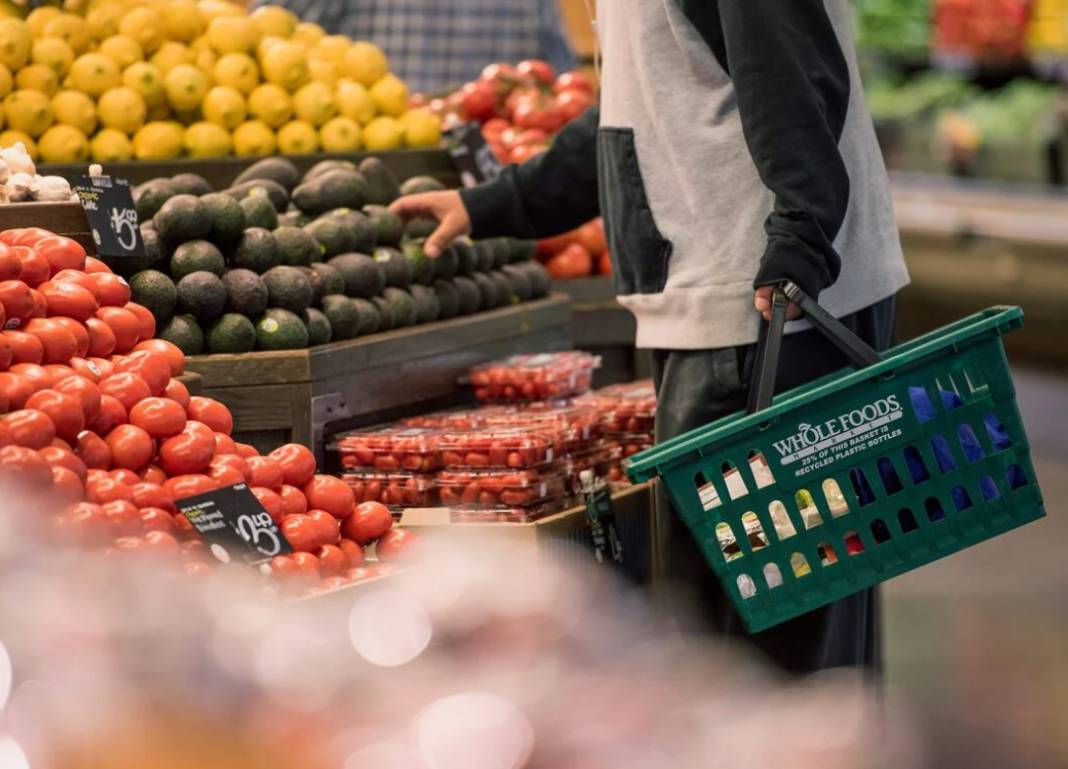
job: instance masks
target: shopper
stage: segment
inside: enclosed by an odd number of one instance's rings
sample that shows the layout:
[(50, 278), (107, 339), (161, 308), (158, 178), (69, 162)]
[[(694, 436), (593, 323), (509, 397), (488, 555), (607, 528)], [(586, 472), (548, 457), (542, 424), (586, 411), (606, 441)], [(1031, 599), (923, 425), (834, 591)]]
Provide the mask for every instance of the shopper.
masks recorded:
[(332, 34), (343, 34), (353, 39), (373, 42), (387, 53), (392, 70), (415, 91), (431, 94), (446, 92), (476, 78), (488, 62), (546, 59), (560, 72), (573, 70), (575, 60), (563, 28), (556, 0), (352, 0), (323, 1), (317, 0), (257, 0), (256, 5), (268, 4), (285, 6), (304, 20), (317, 23)]
[[(768, 311), (771, 285), (791, 279), (877, 349), (890, 342), (894, 295), (908, 282), (892, 212), (886, 174), (859, 82), (847, 0), (610, 0), (599, 4), (598, 26), (604, 55), (600, 105), (563, 130), (546, 153), (477, 188), (412, 196), (396, 202), (393, 209), (404, 216), (433, 215), (441, 224), (426, 246), (431, 255), (459, 235), (541, 237), (569, 230), (599, 213), (604, 215), (619, 300), (637, 316), (637, 345), (653, 349), (659, 404), (656, 430), (661, 441), (743, 408), (761, 312)], [(674, 607), (687, 603), (685, 584), (700, 601), (700, 626), (750, 642), (786, 670), (799, 673), (836, 666), (880, 667), (877, 592), (866, 591), (749, 638), (691, 537), (663, 499), (659, 550), (676, 588), (669, 592)], [(844, 357), (814, 331), (793, 322), (783, 350), (779, 389), (791, 387), (844, 366)]]

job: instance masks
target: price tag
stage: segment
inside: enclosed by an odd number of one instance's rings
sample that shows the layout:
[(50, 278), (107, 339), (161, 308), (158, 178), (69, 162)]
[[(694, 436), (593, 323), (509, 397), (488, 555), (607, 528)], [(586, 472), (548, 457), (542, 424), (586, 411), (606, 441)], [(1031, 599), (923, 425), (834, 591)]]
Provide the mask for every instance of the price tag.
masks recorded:
[(140, 231), (137, 213), (128, 181), (107, 176), (93, 176), (83, 175), (75, 179), (73, 187), (78, 194), (89, 224), (98, 254), (105, 257), (143, 257), (145, 253)]
[(205, 540), (214, 556), (225, 564), (237, 559), (249, 564), (256, 564), (277, 556), (292, 552), (292, 548), (247, 484), (241, 483), (184, 499), (177, 503), (178, 508), (189, 520)]
[(449, 131), (449, 152), (460, 174), (464, 187), (473, 187), (483, 182), (495, 179), (500, 173), (503, 166), (483, 137), (480, 126), (476, 123), (469, 123), (457, 127)]

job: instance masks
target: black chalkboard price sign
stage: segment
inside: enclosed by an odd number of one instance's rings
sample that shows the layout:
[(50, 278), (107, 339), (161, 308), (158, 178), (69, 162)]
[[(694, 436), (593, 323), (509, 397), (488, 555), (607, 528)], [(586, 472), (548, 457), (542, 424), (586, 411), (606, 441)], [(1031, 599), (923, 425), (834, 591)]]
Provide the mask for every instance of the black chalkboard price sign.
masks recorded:
[(495, 179), (500, 173), (503, 166), (483, 137), (480, 126), (476, 123), (467, 123), (459, 126), (448, 132), (448, 140), (449, 152), (465, 187), (471, 187), (483, 182)]
[(293, 552), (292, 548), (247, 484), (241, 483), (180, 500), (176, 505), (202, 536), (214, 556), (223, 563), (238, 560), (248, 564), (256, 564), (277, 556)]
[(74, 189), (78, 194), (93, 236), (97, 252), (100, 256), (113, 258), (144, 257), (144, 250), (136, 208), (128, 181), (124, 179), (116, 179), (105, 175), (97, 176), (81, 175), (74, 180)]

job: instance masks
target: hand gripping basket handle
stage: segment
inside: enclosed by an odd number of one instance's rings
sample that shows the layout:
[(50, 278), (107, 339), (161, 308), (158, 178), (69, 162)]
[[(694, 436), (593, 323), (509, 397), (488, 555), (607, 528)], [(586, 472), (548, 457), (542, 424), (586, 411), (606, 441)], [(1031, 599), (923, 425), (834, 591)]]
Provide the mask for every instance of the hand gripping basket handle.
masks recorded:
[(788, 304), (792, 302), (798, 305), (809, 322), (834, 344), (859, 368), (877, 363), (882, 360), (881, 355), (830, 314), (791, 281), (774, 288), (770, 322), (762, 319), (746, 412), (753, 413), (765, 409), (771, 405), (778, 368)]

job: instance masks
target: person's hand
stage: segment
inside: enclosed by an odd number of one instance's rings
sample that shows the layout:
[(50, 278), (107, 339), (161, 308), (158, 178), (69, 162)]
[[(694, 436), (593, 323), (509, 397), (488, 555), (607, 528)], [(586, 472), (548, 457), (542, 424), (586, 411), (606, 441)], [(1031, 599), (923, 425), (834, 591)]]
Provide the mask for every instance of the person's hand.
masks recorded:
[(438, 221), (438, 227), (427, 239), (424, 245), (424, 253), (431, 258), (436, 258), (456, 239), (468, 234), (471, 228), (471, 221), (458, 191), (450, 190), (414, 194), (400, 198), (392, 203), (389, 208), (390, 212), (405, 220), (416, 218), (432, 218)]
[[(770, 321), (771, 317), (772, 299), (774, 288), (773, 286), (764, 286), (756, 290), (754, 304), (757, 311), (762, 314), (765, 319)], [(800, 307), (791, 301), (787, 307), (787, 311), (786, 316), (787, 320), (794, 320), (800, 318), (802, 314)]]

